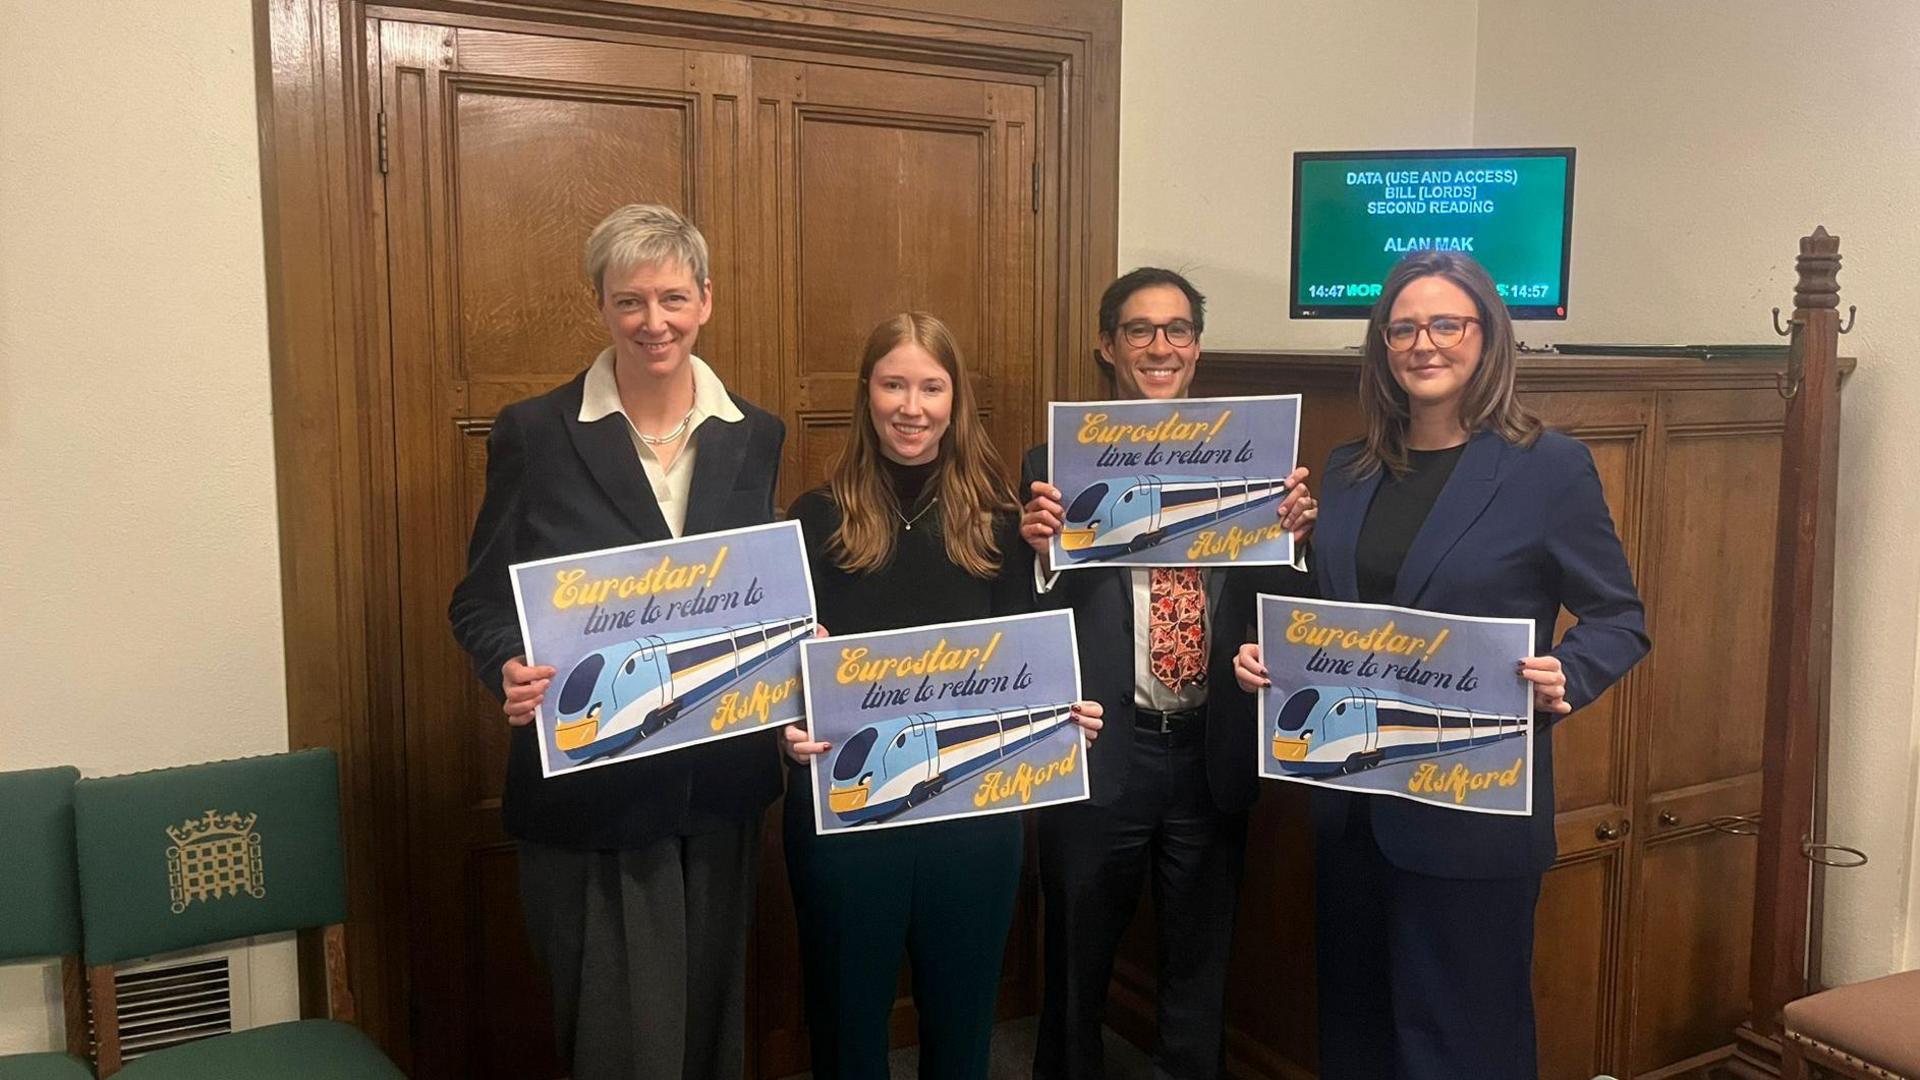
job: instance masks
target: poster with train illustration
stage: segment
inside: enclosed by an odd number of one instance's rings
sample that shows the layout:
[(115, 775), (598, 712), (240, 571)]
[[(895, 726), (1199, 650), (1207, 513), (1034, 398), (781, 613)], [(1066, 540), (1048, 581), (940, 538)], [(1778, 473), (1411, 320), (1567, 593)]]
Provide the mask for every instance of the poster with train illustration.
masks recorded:
[(1469, 617), (1380, 605), (1301, 599), (1263, 594), (1259, 596), (1258, 637), (1270, 683), (1258, 694), (1260, 776), (1394, 796), (1472, 812), (1524, 815), (1532, 812), (1533, 719), (1531, 686), (1518, 675), (1519, 662), (1534, 651), (1533, 620)]
[(516, 564), (510, 571), (528, 663), (557, 668), (536, 715), (543, 775), (549, 777), (640, 758), (784, 724), (802, 716), (799, 644), (814, 633), (815, 605), (800, 529), (791, 521)]
[(1052, 544), (1051, 561), (1055, 571), (1097, 566), (1185, 566), (1278, 564), (1294, 562), (1293, 537), (1280, 525), (1276, 509), (1287, 493), (1286, 480), (1297, 462), (1300, 395), (1063, 403), (1049, 404), (1049, 478), (1061, 494), (1064, 521)]
[(1070, 706), (1081, 697), (1072, 613), (1051, 612), (812, 640), (801, 646), (810, 736), (832, 746), (811, 761), (816, 831), (822, 835), (1016, 811), (1088, 798), (1084, 737), (1070, 717)]

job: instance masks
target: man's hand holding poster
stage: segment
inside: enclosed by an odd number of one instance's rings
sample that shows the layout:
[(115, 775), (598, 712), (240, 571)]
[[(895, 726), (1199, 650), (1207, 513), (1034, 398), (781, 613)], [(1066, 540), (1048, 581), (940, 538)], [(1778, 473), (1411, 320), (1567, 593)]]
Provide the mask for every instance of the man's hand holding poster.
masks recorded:
[(798, 644), (814, 634), (815, 607), (799, 524), (787, 522), (517, 564), (510, 569), (529, 664), (551, 665), (558, 670), (535, 717), (545, 777), (656, 754), (792, 722), (803, 715)]
[(1258, 693), (1260, 776), (1396, 796), (1476, 812), (1526, 815), (1532, 812), (1532, 687), (1518, 675), (1519, 662), (1533, 651), (1533, 621), (1455, 616), (1380, 605), (1296, 599), (1262, 594), (1259, 598), (1259, 644), (1270, 685)]
[(1151, 566), (1259, 565), (1293, 562), (1295, 545), (1276, 515), (1297, 456), (1299, 395), (1261, 397), (1054, 403), (1049, 406), (1049, 481), (1060, 491), (1064, 522), (1052, 542), (1051, 563), (1054, 571), (1105, 565)]
[(821, 835), (1007, 812), (1088, 798), (1084, 736), (1069, 714), (1081, 695), (1071, 613), (1053, 612), (814, 640), (802, 644), (809, 739), (831, 743), (831, 749), (810, 759), (817, 832)]

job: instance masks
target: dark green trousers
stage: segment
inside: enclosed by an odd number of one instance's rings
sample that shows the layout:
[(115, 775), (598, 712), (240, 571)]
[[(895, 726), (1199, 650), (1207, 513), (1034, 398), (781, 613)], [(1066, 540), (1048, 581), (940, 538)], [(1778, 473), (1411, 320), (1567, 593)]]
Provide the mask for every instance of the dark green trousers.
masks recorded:
[(1011, 814), (820, 837), (814, 834), (812, 803), (804, 772), (792, 776), (785, 807), (784, 836), (788, 871), (797, 912), (815, 1080), (887, 1080), (889, 1022), (904, 953), (911, 966), (913, 1000), (919, 1017), (921, 1080), (983, 1080), (987, 1075), (1000, 972), (1020, 875), (1023, 835), (1020, 815)]

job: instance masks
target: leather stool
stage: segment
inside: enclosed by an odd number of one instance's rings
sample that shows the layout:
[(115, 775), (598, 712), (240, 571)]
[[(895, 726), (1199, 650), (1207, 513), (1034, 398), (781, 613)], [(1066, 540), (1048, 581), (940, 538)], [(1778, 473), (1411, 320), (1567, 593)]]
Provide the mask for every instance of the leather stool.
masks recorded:
[(1920, 969), (1835, 988), (1788, 1003), (1783, 1012), (1782, 1080), (1805, 1080), (1817, 1074), (1808, 1067), (1856, 1080), (1920, 1080)]

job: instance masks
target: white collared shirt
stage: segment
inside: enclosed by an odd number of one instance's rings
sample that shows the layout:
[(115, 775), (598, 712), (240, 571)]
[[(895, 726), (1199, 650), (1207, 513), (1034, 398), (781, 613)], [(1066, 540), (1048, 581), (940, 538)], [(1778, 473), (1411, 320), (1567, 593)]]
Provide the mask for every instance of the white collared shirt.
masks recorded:
[(616, 375), (614, 349), (608, 348), (599, 355), (587, 371), (578, 420), (584, 423), (598, 421), (616, 412), (621, 415), (656, 500), (672, 535), (677, 538), (683, 532), (700, 428), (708, 418), (727, 423), (741, 422), (745, 418), (709, 365), (697, 356), (690, 356), (694, 390), (693, 403), (685, 443), (669, 464), (664, 466), (654, 448), (643, 441), (621, 402)]

